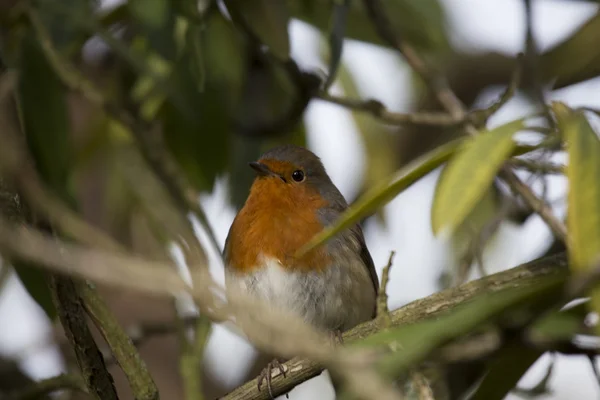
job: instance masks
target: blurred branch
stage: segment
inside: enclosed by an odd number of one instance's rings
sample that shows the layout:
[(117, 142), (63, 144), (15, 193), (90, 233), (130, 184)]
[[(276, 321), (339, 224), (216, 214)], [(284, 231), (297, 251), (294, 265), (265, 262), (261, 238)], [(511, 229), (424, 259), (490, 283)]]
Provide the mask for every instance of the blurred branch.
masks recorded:
[(65, 374), (54, 377), (34, 382), (29, 386), (20, 390), (8, 394), (5, 400), (34, 400), (39, 399), (54, 392), (67, 389), (88, 393), (88, 391), (81, 377), (76, 375)]
[(440, 126), (454, 126), (459, 124), (463, 121), (454, 118), (446, 113), (398, 113), (389, 111), (384, 104), (377, 100), (373, 99), (364, 101), (344, 98), (335, 96), (327, 93), (321, 92), (316, 96), (321, 100), (347, 108), (356, 111), (360, 111), (368, 113), (386, 123), (401, 125), (402, 124), (427, 125)]
[[(435, 95), (441, 105), (455, 118), (459, 120), (465, 120), (468, 114), (466, 107), (454, 93), (449, 86), (444, 76), (429, 68), (412, 47), (395, 33), (388, 19), (380, 0), (364, 0), (365, 5), (372, 19), (374, 25), (384, 40), (401, 52), (410, 66), (420, 75)], [(538, 198), (531, 188), (522, 182), (512, 170), (506, 166), (501, 169), (500, 176), (508, 185), (512, 191), (521, 196), (535, 212), (539, 214), (553, 232), (556, 237), (564, 241), (567, 235), (565, 226), (553, 214), (552, 210), (542, 199)], [(464, 127), (467, 133), (472, 136), (479, 134), (476, 128), (472, 123), (465, 123)]]
[[(567, 266), (565, 254), (539, 259), (532, 262), (449, 289), (410, 303), (390, 313), (391, 326), (406, 325), (453, 310), (473, 300), (482, 294), (496, 292), (512, 287), (525, 287), (538, 284), (546, 279), (554, 279), (558, 276), (564, 279), (567, 275)], [(272, 389), (275, 396), (281, 395), (288, 392), (301, 383), (322, 373), (323, 367), (313, 361), (297, 357), (283, 364), (287, 372), (287, 378), (278, 376), (272, 379)], [(256, 387), (256, 382), (252, 380), (225, 396), (220, 400), (270, 400), (267, 392), (259, 392)], [(384, 328), (380, 320), (375, 319), (359, 326), (343, 334), (344, 343), (348, 344), (364, 338)], [(474, 349), (464, 346), (470, 350), (461, 356), (471, 358), (475, 352), (479, 354), (494, 350), (499, 341), (491, 337), (490, 341), (486, 340), (481, 347), (476, 345)], [(457, 362), (459, 357), (455, 347), (451, 347), (447, 354), (450, 360)], [(443, 350), (438, 356), (444, 357)]]
[[(83, 220), (58, 198), (54, 198), (44, 186), (25, 150), (24, 144), (20, 143), (18, 129), (7, 114), (4, 101), (0, 101), (0, 122), (4, 128), (2, 137), (4, 144), (0, 150), (1, 159), (5, 162), (0, 164), (1, 169), (9, 174), (26, 196), (28, 202), (44, 215), (44, 219), (57, 225), (63, 234), (93, 246), (97, 246), (117, 252), (126, 251), (109, 236), (93, 227)], [(82, 304), (109, 344), (129, 381), (136, 399), (147, 400), (158, 398), (158, 391), (143, 362), (132, 345), (127, 343), (128, 337), (121, 329), (114, 316), (94, 289), (84, 282), (65, 282), (61, 284), (79, 290), (69, 294), (57, 295), (73, 307), (61, 317), (61, 321), (68, 321), (67, 313), (79, 311)], [(71, 315), (72, 318), (86, 320), (82, 315)], [(4, 89), (4, 78), (0, 84), (0, 88)], [(54, 285), (60, 290), (61, 283)], [(78, 294), (82, 301), (78, 307), (79, 301)], [(79, 330), (83, 332), (84, 328), (79, 326)], [(67, 278), (50, 278), (64, 280)]]

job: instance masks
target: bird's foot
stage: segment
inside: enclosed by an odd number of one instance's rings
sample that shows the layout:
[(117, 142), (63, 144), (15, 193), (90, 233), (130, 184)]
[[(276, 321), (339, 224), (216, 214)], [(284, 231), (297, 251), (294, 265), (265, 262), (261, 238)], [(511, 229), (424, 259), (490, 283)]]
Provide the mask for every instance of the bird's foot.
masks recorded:
[[(266, 381), (268, 391), (271, 399), (274, 399), (271, 382), (273, 377), (277, 377), (281, 374), (285, 379), (286, 375), (286, 371), (284, 365), (277, 359), (272, 360), (274, 361), (269, 362), (265, 368), (261, 372), (257, 379), (257, 387), (260, 392), (265, 381)], [(275, 372), (275, 376), (273, 376), (273, 372)]]

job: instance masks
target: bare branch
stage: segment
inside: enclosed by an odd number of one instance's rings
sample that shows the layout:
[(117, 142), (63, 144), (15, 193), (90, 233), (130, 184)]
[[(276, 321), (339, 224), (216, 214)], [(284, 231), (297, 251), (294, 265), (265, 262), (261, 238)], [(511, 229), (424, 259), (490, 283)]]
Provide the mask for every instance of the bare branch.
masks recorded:
[(391, 321), (389, 316), (387, 288), (388, 283), (389, 279), (389, 274), (393, 261), (396, 252), (391, 250), (387, 265), (383, 268), (382, 273), (380, 288), (377, 298), (377, 318), (381, 319), (384, 325), (390, 325)]
[(372, 99), (364, 101), (342, 98), (326, 93), (319, 93), (317, 98), (330, 103), (339, 105), (352, 110), (365, 112), (370, 114), (384, 122), (391, 124), (398, 125), (408, 124), (419, 125), (446, 126), (454, 126), (460, 124), (463, 120), (457, 120), (446, 113), (398, 113), (389, 111), (380, 101)]

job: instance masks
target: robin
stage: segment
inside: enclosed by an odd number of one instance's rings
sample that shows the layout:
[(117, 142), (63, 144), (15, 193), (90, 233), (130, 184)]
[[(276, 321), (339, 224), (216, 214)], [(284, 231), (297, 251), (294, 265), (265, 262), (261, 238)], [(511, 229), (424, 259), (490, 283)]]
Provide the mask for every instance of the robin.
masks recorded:
[[(295, 257), (296, 252), (323, 228), (333, 223), (348, 206), (342, 194), (332, 182), (319, 158), (307, 149), (290, 144), (271, 149), (261, 156), (258, 161), (249, 163), (257, 174), (244, 205), (235, 218), (226, 240), (224, 251), (227, 286), (254, 296), (274, 306), (296, 314), (315, 327), (327, 331), (341, 339), (341, 333), (375, 316), (378, 281), (372, 258), (366, 246), (361, 226), (356, 225), (340, 233), (323, 245), (299, 258)], [(271, 394), (271, 371), (277, 367), (285, 377), (285, 372), (278, 360), (273, 360), (258, 377), (259, 391), (265, 379)]]

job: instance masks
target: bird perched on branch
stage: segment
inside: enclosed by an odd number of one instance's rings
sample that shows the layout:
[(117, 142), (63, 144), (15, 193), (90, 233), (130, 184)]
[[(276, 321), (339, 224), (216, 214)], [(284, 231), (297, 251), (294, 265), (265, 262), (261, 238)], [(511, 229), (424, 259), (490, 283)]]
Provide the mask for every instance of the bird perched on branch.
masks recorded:
[[(257, 173), (248, 198), (232, 224), (225, 245), (226, 284), (229, 290), (240, 290), (272, 305), (297, 314), (314, 327), (331, 332), (340, 338), (342, 332), (374, 317), (378, 287), (377, 275), (360, 226), (356, 225), (340, 233), (325, 244), (298, 258), (295, 253), (323, 228), (333, 223), (348, 206), (343, 196), (332, 182), (318, 157), (307, 149), (290, 145), (273, 148), (262, 155), (258, 161), (249, 164)], [(273, 360), (263, 371), (257, 380), (259, 391), (265, 379), (270, 393), (272, 368), (278, 368), (285, 377), (285, 372), (278, 360)]]

